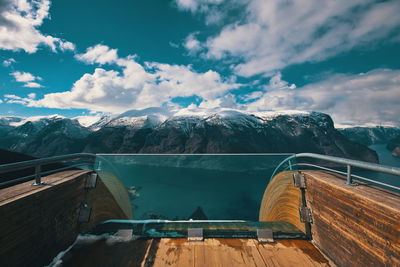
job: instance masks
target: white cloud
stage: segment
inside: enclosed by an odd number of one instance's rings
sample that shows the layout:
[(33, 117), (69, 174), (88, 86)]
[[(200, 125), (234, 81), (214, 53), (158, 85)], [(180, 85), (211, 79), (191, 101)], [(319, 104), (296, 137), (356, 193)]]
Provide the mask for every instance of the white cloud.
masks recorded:
[(35, 82), (28, 82), (23, 85), (24, 87), (33, 88), (39, 88), (44, 87), (40, 84)]
[(14, 77), (17, 82), (25, 82), (34, 81), (36, 77), (34, 76), (30, 73), (26, 72), (21, 72), (17, 71), (10, 74)]
[[(230, 6), (225, 5), (222, 9), (221, 5), (225, 0), (175, 0), (178, 9), (186, 11), (190, 11), (192, 13), (200, 13), (205, 15), (205, 20), (206, 24), (216, 24), (221, 22), (225, 16)], [(230, 1), (233, 4), (242, 0), (230, 0)]]
[(50, 47), (54, 52), (58, 49), (62, 50), (75, 50), (75, 45), (62, 39), (41, 33), (38, 29), (43, 23), (44, 19), (49, 17), (50, 0), (38, 0), (34, 1), (22, 0), (3, 0), (0, 4), (0, 49), (17, 51), (18, 50), (23, 50), (28, 53), (35, 53), (40, 45), (44, 45)]
[(270, 81), (269, 82), (269, 86), (266, 87), (267, 90), (272, 89), (295, 89), (297, 85), (293, 84), (289, 85), (290, 84), (286, 81), (282, 80), (282, 76), (280, 72), (278, 72), (278, 73), (271, 77)]
[(192, 12), (196, 12), (201, 11), (203, 12), (208, 10), (209, 9), (209, 5), (213, 5), (222, 3), (225, 0), (175, 0), (176, 3), (179, 9), (186, 10), (188, 10)]
[(169, 44), (169, 45), (174, 48), (178, 48), (181, 46), (178, 44), (170, 41)]
[(165, 105), (173, 105), (172, 100), (176, 97), (188, 97), (196, 95), (207, 101), (223, 96), (230, 90), (241, 86), (232, 81), (224, 80), (217, 72), (210, 70), (203, 73), (196, 72), (189, 66), (163, 64), (153, 62), (142, 65), (135, 61), (135, 57), (119, 58), (116, 50), (103, 45), (98, 45), (87, 49), (85, 54), (79, 55), (79, 59), (88, 63), (111, 64), (110, 66), (117, 65), (120, 70), (107, 70), (103, 68), (96, 68), (93, 73), (87, 73), (77, 80), (70, 91), (46, 94), (42, 99), (28, 102), (30, 106), (69, 109), (73, 108), (81, 108), (96, 111), (117, 113), (132, 109), (141, 109), (149, 107), (157, 107)]
[(36, 97), (36, 93), (30, 93), (29, 95), (28, 93), (28, 98), (33, 99), (37, 98)]
[(32, 101), (30, 100), (32, 99), (20, 97), (16, 95), (11, 94), (8, 94), (4, 95), (4, 102), (9, 103), (13, 103), (25, 105), (30, 105), (28, 104)]
[(41, 81), (42, 79), (41, 77), (32, 75), (32, 74), (27, 72), (23, 72), (15, 71), (16, 72), (12, 72), (11, 74), (15, 79), (18, 82), (24, 83), (23, 87), (36, 88), (43, 87), (38, 83), (33, 81)]
[[(320, 61), (359, 46), (373, 45), (375, 41), (392, 36), (399, 29), (400, 21), (400, 1), (396, 0), (383, 1), (367, 0), (339, 0), (335, 1), (327, 0), (295, 0), (291, 1), (275, 0), (249, 0), (238, 2), (247, 4), (236, 21), (224, 26), (216, 36), (209, 37), (202, 45), (207, 49), (206, 57), (217, 60), (228, 59), (236, 62), (234, 69), (236, 73), (242, 76), (251, 76), (257, 74), (271, 75), (289, 65), (307, 62)], [(210, 1), (177, 0), (178, 8), (200, 13), (213, 5)], [(230, 1), (226, 1), (222, 4), (228, 5)]]
[(117, 53), (117, 49), (111, 49), (107, 46), (105, 45), (99, 44), (92, 47), (87, 48), (86, 52), (83, 54), (79, 54), (75, 55), (75, 58), (88, 64), (99, 63), (99, 64), (114, 63), (116, 62), (118, 58)]
[(263, 91), (261, 97), (259, 94), (257, 100), (247, 105), (246, 109), (250, 111), (263, 110), (283, 110), (290, 109), (308, 111), (312, 110), (317, 111), (324, 112), (331, 115), (335, 122), (341, 124), (361, 124), (372, 123), (376, 125), (381, 124), (396, 124), (400, 126), (399, 118), (400, 110), (399, 100), (400, 98), (400, 70), (377, 69), (366, 73), (356, 74), (335, 74), (324, 80), (306, 85), (302, 87), (292, 89), (288, 86), (279, 90), (271, 89)]
[(197, 52), (202, 49), (201, 43), (200, 42), (196, 37), (196, 33), (191, 33), (193, 34), (188, 35), (186, 39), (185, 38), (184, 46), (189, 52), (189, 54), (193, 55)]
[(4, 65), (2, 66), (8, 67), (12, 65), (14, 63), (16, 63), (15, 59), (11, 58), (4, 60), (2, 64)]

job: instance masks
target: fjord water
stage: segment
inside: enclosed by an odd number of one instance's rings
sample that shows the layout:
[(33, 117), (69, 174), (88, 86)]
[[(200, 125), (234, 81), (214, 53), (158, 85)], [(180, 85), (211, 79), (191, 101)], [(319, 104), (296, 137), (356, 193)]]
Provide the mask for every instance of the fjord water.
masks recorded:
[[(400, 168), (400, 158), (392, 156), (391, 151), (390, 151), (386, 148), (386, 144), (377, 144), (369, 146), (369, 148), (374, 150), (377, 152), (380, 164), (383, 165)], [(399, 187), (400, 187), (400, 177), (398, 176), (390, 175), (382, 173), (378, 173), (374, 172), (358, 170), (357, 173), (358, 174), (365, 177), (382, 182)]]
[(377, 144), (369, 146), (369, 148), (375, 150), (377, 153), (379, 158), (380, 164), (385, 165), (396, 167), (400, 168), (400, 158), (392, 156), (391, 152), (387, 149), (385, 144)]
[(289, 155), (261, 155), (102, 155), (103, 160), (102, 171), (108, 170), (118, 176), (129, 192), (134, 215), (134, 219), (163, 219), (176, 220), (199, 219), (222, 220), (239, 220), (258, 221), (260, 204), (271, 175), (277, 165)]

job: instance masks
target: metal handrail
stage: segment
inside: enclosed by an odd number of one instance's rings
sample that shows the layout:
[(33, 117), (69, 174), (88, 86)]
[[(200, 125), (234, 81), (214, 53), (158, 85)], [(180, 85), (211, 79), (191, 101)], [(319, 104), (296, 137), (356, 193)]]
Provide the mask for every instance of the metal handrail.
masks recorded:
[[(1, 182), (0, 184), (0, 188), (6, 187), (10, 185), (13, 185), (18, 183), (25, 182), (31, 180), (37, 176), (36, 172), (35, 174), (28, 175), (23, 177), (13, 179), (5, 182)], [(41, 171), (40, 174), (41, 177), (45, 175), (46, 175), (74, 168), (85, 166), (87, 166), (88, 163), (82, 162), (83, 163), (79, 163), (71, 165), (70, 165), (60, 168), (54, 169), (47, 171)], [(35, 183), (32, 185), (40, 185)], [(40, 180), (40, 184), (43, 184), (41, 182)]]
[[(306, 166), (316, 168), (333, 172), (344, 175), (347, 175), (347, 173), (345, 172), (329, 168), (313, 164), (305, 163), (295, 163), (291, 166)], [(400, 187), (395, 186), (391, 185), (364, 177), (358, 175), (352, 174), (351, 175), (351, 176), (358, 179), (365, 180), (365, 181), (377, 184), (391, 188), (398, 190), (400, 190)], [(289, 168), (290, 167), (286, 167), (285, 170), (288, 170)]]
[[(350, 185), (354, 185), (352, 178), (354, 176), (351, 172), (353, 167), (389, 174), (397, 176), (400, 176), (400, 168), (372, 163), (349, 159), (323, 155), (311, 153), (300, 153), (291, 156), (282, 161), (275, 169), (271, 177), (271, 180), (275, 176), (280, 168), (287, 162), (292, 165), (289, 161), (296, 158), (307, 157), (344, 165), (347, 167), (346, 178), (346, 184)], [(386, 185), (388, 184), (383, 184)]]
[[(352, 166), (358, 168), (400, 176), (400, 168), (372, 163), (349, 159), (310, 153), (300, 153), (298, 154), (294, 154), (288, 157), (279, 164), (275, 169), (271, 177), (271, 179), (276, 175), (278, 170), (287, 162), (289, 163), (290, 169), (294, 164), (290, 161), (296, 158), (307, 157), (331, 162), (341, 164), (347, 166), (347, 172), (345, 173), (347, 176), (346, 184), (355, 185), (352, 180), (352, 177), (358, 177), (351, 173)], [(31, 168), (35, 168), (35, 181), (34, 185), (41, 185), (41, 175), (44, 174), (41, 170), (41, 166), (70, 160), (86, 158), (95, 160), (97, 156), (107, 155), (105, 154), (77, 153), (75, 154), (63, 155), (19, 162), (0, 165), (0, 173), (10, 172), (20, 170)], [(14, 182), (23, 178), (13, 179)], [(12, 183), (12, 181), (7, 181), (6, 184)], [(33, 176), (22, 177), (26, 179)], [(383, 183), (382, 184), (391, 187), (394, 187)], [(214, 154), (217, 155), (228, 155), (226, 154)], [(161, 156), (166, 154), (157, 154)], [(230, 154), (234, 156), (238, 154)], [(239, 154), (243, 156), (247, 154)], [(191, 154), (183, 154), (186, 155), (193, 155)], [(142, 155), (141, 153), (136, 155)], [(204, 155), (203, 153), (198, 155)], [(286, 153), (281, 155), (287, 155)], [(367, 180), (369, 179), (365, 178), (363, 179)], [(0, 183), (1, 186), (4, 183)], [(273, 155), (278, 155), (274, 153)]]
[[(76, 153), (74, 154), (56, 156), (44, 158), (25, 161), (19, 162), (0, 165), (0, 173), (3, 173), (15, 171), (22, 170), (30, 168), (35, 168), (35, 181), (33, 185), (39, 185), (43, 184), (41, 181), (41, 175), (43, 174), (41, 171), (41, 167), (48, 164), (57, 163), (69, 160), (86, 158), (93, 159), (97, 158), (95, 154), (85, 153)], [(26, 178), (28, 177), (23, 177)]]

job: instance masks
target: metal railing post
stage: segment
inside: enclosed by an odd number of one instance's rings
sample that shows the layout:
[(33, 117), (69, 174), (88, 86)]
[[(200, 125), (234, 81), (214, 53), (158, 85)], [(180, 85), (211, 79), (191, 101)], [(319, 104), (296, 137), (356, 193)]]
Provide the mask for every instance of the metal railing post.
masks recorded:
[(288, 162), (289, 168), (289, 170), (293, 170), (293, 169), (290, 159)]
[(347, 177), (346, 184), (349, 185), (354, 186), (358, 185), (357, 183), (353, 183), (352, 178), (352, 166), (348, 164), (347, 165), (347, 171), (346, 175)]
[(347, 180), (346, 184), (351, 185), (352, 183), (351, 169), (351, 165), (347, 165)]
[(32, 185), (36, 186), (38, 185), (42, 185), (45, 184), (41, 182), (41, 165), (36, 165), (35, 168), (35, 181)]

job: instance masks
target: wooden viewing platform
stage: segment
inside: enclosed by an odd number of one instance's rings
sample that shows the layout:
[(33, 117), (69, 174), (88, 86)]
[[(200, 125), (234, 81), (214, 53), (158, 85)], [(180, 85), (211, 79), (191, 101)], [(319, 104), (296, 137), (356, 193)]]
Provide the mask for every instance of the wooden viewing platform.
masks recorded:
[[(136, 240), (111, 242), (104, 237), (92, 242), (81, 244), (77, 243), (67, 251), (63, 259), (63, 266), (336, 266), (400, 266), (400, 194), (364, 184), (355, 187), (344, 184), (344, 177), (324, 171), (303, 171), (306, 188), (300, 189), (294, 186), (292, 170), (277, 174), (267, 187), (261, 205), (258, 225), (265, 225), (286, 222), (304, 233), (309, 232), (312, 241), (298, 239), (292, 240), (277, 239), (272, 243), (260, 243), (254, 238), (205, 238), (204, 241), (190, 242), (185, 238), (156, 238), (149, 236)], [(49, 175), (42, 179), (47, 185), (33, 186), (28, 182), (0, 189), (0, 266), (43, 266), (49, 264), (58, 253), (67, 249), (80, 233), (86, 233), (105, 220), (114, 219), (133, 219), (128, 193), (120, 181), (108, 173), (99, 173), (100, 178), (94, 188), (87, 188), (87, 181), (91, 171), (72, 170)], [(306, 224), (300, 221), (299, 210), (303, 205), (311, 210), (312, 223)], [(83, 206), (91, 208), (86, 220), (81, 220)]]
[(206, 239), (200, 242), (190, 242), (185, 238), (178, 238), (172, 239), (166, 238), (158, 239), (136, 240), (128, 242), (122, 242), (107, 244), (106, 239), (100, 240), (90, 245), (84, 245), (78, 246), (67, 254), (63, 263), (63, 267), (74, 266), (154, 266), (159, 267), (164, 266), (195, 267), (228, 266), (232, 267), (241, 266), (268, 266), (275, 267), (279, 266), (288, 267), (297, 266), (301, 267), (312, 266), (333, 266), (309, 241), (303, 240), (280, 240), (270, 244), (260, 244), (256, 239), (232, 239), (228, 238), (218, 239)]

